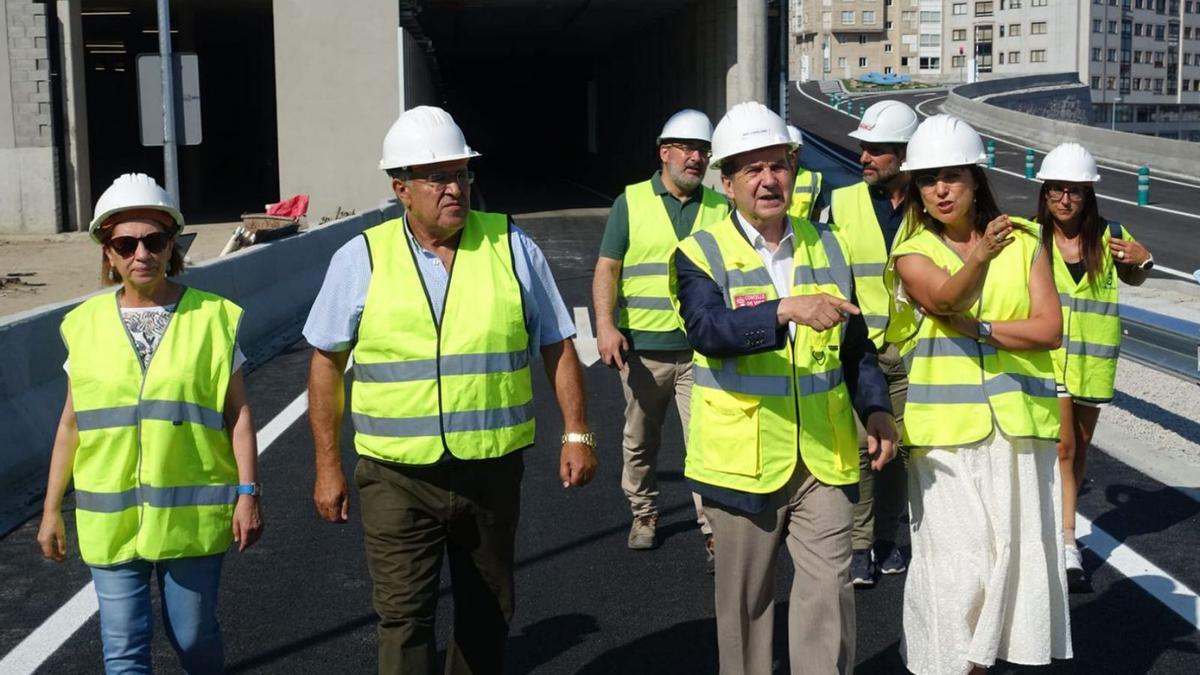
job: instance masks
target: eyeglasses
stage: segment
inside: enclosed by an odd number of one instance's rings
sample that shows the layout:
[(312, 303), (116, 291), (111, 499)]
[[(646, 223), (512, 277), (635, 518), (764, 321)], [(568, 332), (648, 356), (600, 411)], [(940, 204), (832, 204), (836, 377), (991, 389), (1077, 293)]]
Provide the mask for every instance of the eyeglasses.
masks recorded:
[(1078, 186), (1049, 186), (1046, 190), (1047, 197), (1052, 201), (1060, 201), (1064, 195), (1069, 195), (1070, 200), (1074, 202), (1081, 202), (1085, 199), (1086, 189)]
[(707, 159), (712, 156), (711, 147), (697, 143), (672, 142), (663, 144), (669, 147), (674, 148), (679, 150), (688, 157), (694, 153), (699, 153), (703, 158)]
[(172, 239), (171, 235), (161, 232), (156, 232), (143, 237), (121, 236), (110, 238), (105, 245), (123, 258), (128, 258), (136, 252), (140, 243), (150, 254), (158, 254), (163, 252)]
[(939, 171), (933, 172), (934, 171), (919, 173), (914, 175), (912, 180), (917, 187), (922, 190), (931, 188), (940, 182), (951, 184), (955, 183), (959, 183), (963, 181), (966, 173), (964, 170), (956, 168), (944, 168)]
[(469, 185), (473, 183), (475, 175), (471, 170), (462, 169), (455, 172), (434, 172), (422, 175), (414, 174), (410, 176), (410, 179), (425, 182), (438, 187), (443, 188), (452, 183), (465, 184)]

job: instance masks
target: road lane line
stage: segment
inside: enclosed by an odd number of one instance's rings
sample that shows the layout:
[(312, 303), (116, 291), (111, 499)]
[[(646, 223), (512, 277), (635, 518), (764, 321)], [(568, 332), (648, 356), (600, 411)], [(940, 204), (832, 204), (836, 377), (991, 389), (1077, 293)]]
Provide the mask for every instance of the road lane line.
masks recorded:
[[(99, 610), (93, 582), (89, 583), (0, 660), (0, 673), (15, 675), (31, 675)], [(307, 391), (298, 396), (256, 434), (259, 456), (264, 452), (307, 411)]]
[(1081, 514), (1076, 514), (1076, 534), (1084, 542), (1090, 551), (1194, 627), (1200, 630), (1200, 599), (1195, 592), (1103, 530), (1097, 527), (1087, 518)]

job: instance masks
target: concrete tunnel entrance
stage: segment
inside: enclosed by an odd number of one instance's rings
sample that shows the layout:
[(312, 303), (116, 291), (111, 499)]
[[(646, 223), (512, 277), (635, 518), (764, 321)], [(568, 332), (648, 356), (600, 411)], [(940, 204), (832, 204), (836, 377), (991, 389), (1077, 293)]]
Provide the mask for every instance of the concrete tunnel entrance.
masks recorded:
[[(401, 3), (401, 25), (418, 44), (430, 75), (423, 92), (406, 83), (405, 108), (425, 102), (443, 105), (458, 119), (471, 145), (485, 156), (476, 162), (479, 189), (489, 210), (531, 210), (577, 206), (606, 206), (608, 201), (578, 186), (606, 195), (616, 195), (624, 185), (646, 178), (657, 166), (654, 140), (667, 116), (684, 106), (702, 109), (716, 122), (730, 103), (742, 100), (738, 71), (738, 0), (576, 0), (564, 2), (522, 0), (439, 2), (414, 0)], [(779, 1), (756, 0), (765, 22), (766, 104), (778, 110), (780, 63)], [(407, 57), (403, 76), (424, 82)]]

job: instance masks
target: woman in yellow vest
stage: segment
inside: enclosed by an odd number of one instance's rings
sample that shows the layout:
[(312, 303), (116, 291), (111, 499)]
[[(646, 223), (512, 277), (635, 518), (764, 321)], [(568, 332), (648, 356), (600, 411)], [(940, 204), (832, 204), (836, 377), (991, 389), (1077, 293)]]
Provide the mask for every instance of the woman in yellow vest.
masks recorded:
[(902, 170), (912, 172), (907, 198), (918, 232), (893, 250), (892, 261), (898, 278), (897, 297), (908, 315), (889, 324), (889, 340), (901, 346), (910, 378), (903, 440), (911, 448), (909, 464), (912, 552), (904, 598), (902, 653), (910, 670), (918, 674), (983, 672), (998, 660), (1034, 666), (1071, 656), (1065, 574), (1061, 558), (1061, 496), (1055, 449), (1058, 414), (1050, 352), (1061, 341), (1061, 315), (1049, 265), (1033, 223), (1001, 214), (979, 163), (986, 158), (981, 139), (969, 125), (954, 116), (938, 115), (924, 120), (911, 138)]
[(1154, 262), (1151, 254), (1120, 225), (1101, 218), (1093, 185), (1101, 179), (1093, 156), (1078, 143), (1063, 143), (1046, 155), (1037, 176), (1042, 182), (1036, 218), (1042, 229), (1043, 247), (1051, 254), (1054, 278), (1063, 308), (1063, 345), (1053, 353), (1061, 422), (1061, 437), (1057, 447), (1063, 486), (1064, 553), (1069, 590), (1076, 593), (1091, 590), (1075, 538), (1075, 514), (1078, 490), (1085, 473), (1087, 451), (1095, 430), (1101, 405), (1112, 399), (1121, 337), (1117, 279), (1134, 286), (1143, 284)]
[(101, 278), (118, 290), (89, 298), (65, 316), (61, 330), (67, 349), (68, 390), (53, 449), (38, 541), (46, 558), (62, 563), (67, 551), (61, 501), (69, 483), (74, 483), (76, 523), (81, 558), (89, 565), (98, 598), (105, 669), (109, 673), (151, 673), (152, 614), (150, 576), (157, 576), (168, 636), (186, 673), (223, 672), (223, 645), (216, 610), (222, 556), (234, 541), (243, 551), (257, 540), (263, 529), (258, 500), (255, 436), (240, 368), (244, 360), (236, 341), (242, 310), (227, 299), (168, 280), (184, 266), (175, 238), (185, 223), (171, 196), (145, 174), (125, 174), (115, 180), (98, 201), (90, 235), (103, 246)]

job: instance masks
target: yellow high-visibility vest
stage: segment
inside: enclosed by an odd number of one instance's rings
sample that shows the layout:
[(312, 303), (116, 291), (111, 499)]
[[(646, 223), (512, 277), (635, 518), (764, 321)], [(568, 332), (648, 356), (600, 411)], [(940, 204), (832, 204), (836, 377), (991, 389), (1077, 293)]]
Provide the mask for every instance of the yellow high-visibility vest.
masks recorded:
[(529, 342), (520, 287), (514, 268), (508, 216), (471, 210), (461, 234), (439, 324), (435, 321), (430, 300), (412, 251), (404, 219), (393, 219), (364, 232), (370, 250), (373, 268), (355, 345), (351, 405), (358, 454), (394, 463), (417, 465), (435, 463), (445, 451), (460, 459), (481, 459), (498, 457), (533, 444), (535, 427), (529, 359)]
[[(936, 447), (968, 445), (986, 439), (993, 432), (993, 420), (1007, 436), (1057, 440), (1059, 433), (1058, 409), (1050, 351), (1024, 351), (999, 349), (953, 330), (937, 316), (918, 316), (915, 338), (901, 345), (909, 381), (905, 411), (904, 440), (909, 446)], [(976, 319), (995, 322), (1028, 319), (1031, 308), (1029, 289), (1032, 266), (1041, 246), (1038, 235), (1013, 229), (1014, 242), (990, 262), (980, 299), (966, 315)], [(962, 268), (964, 262), (939, 236), (924, 228), (893, 250), (892, 259), (912, 254), (925, 256), (952, 275)], [(1011, 219), (1038, 233), (1038, 224), (1018, 218)]]
[(1103, 234), (1101, 271), (1094, 284), (1086, 274), (1077, 284), (1058, 251), (1053, 257), (1054, 278), (1062, 306), (1064, 335), (1062, 346), (1053, 352), (1056, 381), (1064, 385), (1073, 398), (1096, 403), (1112, 401), (1122, 332), (1119, 311), (1118, 280), (1109, 244), (1112, 237), (1132, 239), (1120, 224), (1111, 223)]
[(116, 294), (105, 294), (86, 301), (66, 315), (60, 328), (68, 351), (70, 385), (79, 437), (73, 468), (80, 553), (87, 565), (106, 567), (137, 559), (160, 560), (220, 554), (232, 543), (231, 519), (237, 498), (238, 471), (223, 413), (242, 310), (228, 299), (189, 287), (183, 294), (145, 371), (121, 318)]
[(812, 207), (821, 189), (823, 177), (820, 172), (810, 171), (797, 167), (795, 181), (788, 212), (791, 217), (795, 218), (812, 219)]
[[(627, 187), (625, 191), (629, 217), (629, 246), (623, 258), (619, 304), (619, 326), (624, 329), (658, 332), (670, 332), (678, 329), (678, 320), (675, 315), (668, 292), (667, 268), (669, 259), (675, 252), (679, 239), (660, 196), (655, 193), (651, 180), (647, 180)], [(725, 196), (701, 185), (700, 206), (692, 226), (692, 232), (725, 219), (730, 212)]]
[[(890, 290), (892, 282), (888, 272), (888, 248), (884, 240), (882, 227), (876, 215), (867, 183), (860, 182), (833, 191), (831, 201), (835, 222), (830, 225), (841, 237), (847, 246), (849, 260), (856, 284), (857, 300), (868, 329), (868, 335), (880, 352), (884, 348), (885, 336), (893, 306)], [(907, 214), (892, 241), (893, 247), (910, 235), (909, 220)]]
[[(694, 379), (685, 468), (686, 477), (707, 484), (752, 493), (769, 493), (783, 486), (794, 472), (798, 454), (812, 475), (822, 482), (841, 486), (858, 481), (858, 442), (851, 401), (845, 384), (839, 352), (842, 336), (841, 326), (822, 332), (798, 324), (795, 339), (782, 349), (728, 358), (713, 358), (694, 352)], [(778, 299), (777, 291), (763, 262), (732, 218), (681, 241), (679, 250), (724, 289), (727, 307), (734, 308)], [(825, 226), (794, 218), (795, 247), (792, 292), (793, 296), (821, 292), (848, 299), (852, 292), (852, 282), (842, 248), (835, 235)]]

